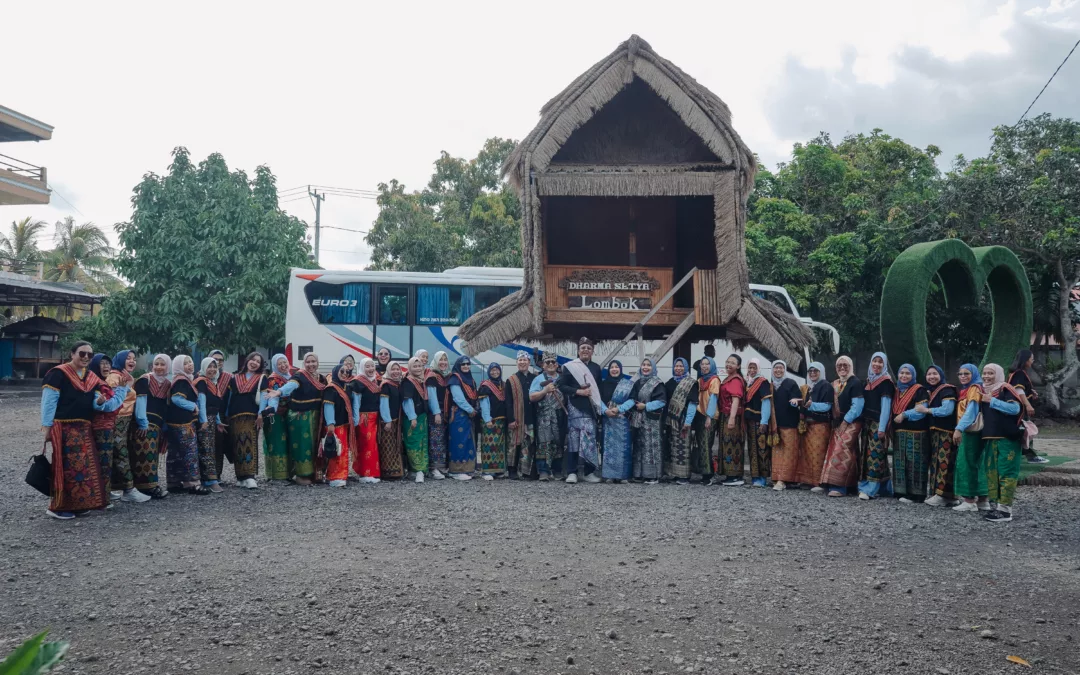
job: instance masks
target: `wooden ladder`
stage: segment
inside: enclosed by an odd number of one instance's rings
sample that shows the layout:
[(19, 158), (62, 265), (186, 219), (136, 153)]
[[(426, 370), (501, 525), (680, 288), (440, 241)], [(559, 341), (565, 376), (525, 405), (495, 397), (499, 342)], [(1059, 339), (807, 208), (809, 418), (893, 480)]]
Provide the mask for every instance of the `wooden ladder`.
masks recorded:
[[(645, 325), (674, 295), (680, 288), (693, 278), (698, 269), (694, 267), (646, 314), (615, 347), (602, 362), (601, 369), (605, 369), (627, 343), (636, 336), (638, 344), (638, 355), (640, 359), (645, 357), (643, 331)], [(692, 310), (660, 347), (651, 357), (655, 364), (656, 360), (666, 354), (694, 323), (696, 313)]]

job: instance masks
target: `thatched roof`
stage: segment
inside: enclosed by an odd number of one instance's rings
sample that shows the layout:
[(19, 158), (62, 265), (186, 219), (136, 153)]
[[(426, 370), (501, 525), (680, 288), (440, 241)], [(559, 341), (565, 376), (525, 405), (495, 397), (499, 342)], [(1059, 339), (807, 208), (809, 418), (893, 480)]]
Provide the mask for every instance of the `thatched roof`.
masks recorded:
[[(659, 56), (644, 40), (634, 35), (544, 105), (538, 125), (519, 143), (502, 169), (519, 194), (522, 206), (522, 233), (524, 276), (522, 289), (469, 318), (459, 331), (465, 352), (475, 354), (529, 333), (541, 333), (545, 302), (542, 266), (542, 224), (540, 216), (541, 195), (651, 196), (672, 195), (713, 195), (715, 204), (715, 236), (721, 320), (739, 333), (748, 334), (774, 354), (796, 367), (802, 360), (801, 349), (813, 340), (810, 330), (795, 319), (754, 300), (750, 293), (744, 239), (747, 199), (753, 187), (757, 165), (753, 154), (731, 126), (731, 112), (723, 101), (669, 61)], [(574, 133), (598, 114), (609, 101), (642, 81), (692, 133), (687, 134), (698, 147), (692, 154), (694, 162), (649, 162), (649, 158), (622, 166), (592, 166), (554, 161)]]

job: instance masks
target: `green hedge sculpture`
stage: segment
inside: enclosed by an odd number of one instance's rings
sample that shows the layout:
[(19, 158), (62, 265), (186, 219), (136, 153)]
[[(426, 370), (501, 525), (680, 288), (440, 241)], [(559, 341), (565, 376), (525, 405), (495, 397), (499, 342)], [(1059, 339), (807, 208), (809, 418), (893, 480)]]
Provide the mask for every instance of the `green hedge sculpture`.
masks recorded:
[(936, 276), (941, 279), (947, 305), (976, 304), (984, 288), (989, 288), (993, 320), (991, 332), (981, 365), (996, 363), (1007, 368), (1019, 349), (1029, 346), (1032, 332), (1032, 295), (1024, 267), (1012, 251), (1001, 246), (971, 248), (957, 238), (913, 245), (899, 255), (889, 270), (883, 289), (880, 310), (881, 340), (894, 368), (903, 363), (911, 363), (919, 369), (920, 378), (933, 363), (926, 334), (927, 297)]

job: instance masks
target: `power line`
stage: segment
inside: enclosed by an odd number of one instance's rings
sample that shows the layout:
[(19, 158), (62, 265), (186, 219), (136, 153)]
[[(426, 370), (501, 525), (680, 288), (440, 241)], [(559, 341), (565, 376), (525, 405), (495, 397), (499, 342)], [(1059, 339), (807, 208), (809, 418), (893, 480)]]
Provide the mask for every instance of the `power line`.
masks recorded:
[(334, 226), (321, 225), (321, 229), (327, 229), (338, 230), (342, 231), (362, 234), (366, 235), (369, 233), (366, 231), (346, 228)]
[(377, 195), (379, 191), (365, 189), (351, 188), (344, 188), (322, 185), (313, 185), (310, 187), (317, 187), (326, 190), (332, 190), (346, 192), (356, 192), (367, 193)]
[(53, 185), (49, 185), (49, 189), (58, 196), (62, 200), (66, 203), (84, 218), (87, 218), (74, 204), (65, 198), (56, 189)]
[(1055, 70), (1049, 79), (1036, 96), (1032, 102), (1018, 120), (1014, 126), (1019, 125), (1030, 111), (1046, 89), (1080, 44), (1080, 39), (1078, 39), (1064, 59)]

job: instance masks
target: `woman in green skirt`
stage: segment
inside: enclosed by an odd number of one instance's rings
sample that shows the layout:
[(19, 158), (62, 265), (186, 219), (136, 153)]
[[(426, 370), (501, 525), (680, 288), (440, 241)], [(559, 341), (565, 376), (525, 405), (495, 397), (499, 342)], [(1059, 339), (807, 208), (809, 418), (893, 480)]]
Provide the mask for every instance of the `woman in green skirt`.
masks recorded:
[(477, 391), (483, 423), (480, 438), (480, 468), (483, 480), (493, 480), (495, 476), (509, 477), (506, 459), (506, 404), (501, 367), (496, 363), (490, 363), (487, 370), (488, 377), (481, 384)]
[(404, 446), (410, 469), (415, 472), (415, 483), (424, 483), (424, 475), (428, 470), (428, 423), (427, 400), (429, 395), (424, 381), (425, 369), (424, 363), (420, 356), (413, 356), (408, 363), (408, 373), (401, 386), (402, 409), (408, 420), (404, 423)]
[(288, 450), (289, 449), (287, 429), (288, 396), (283, 394), (282, 389), (289, 381), (292, 375), (288, 359), (282, 354), (275, 354), (271, 360), (271, 374), (264, 379), (262, 391), (263, 397), (268, 399), (264, 413), (263, 439), (267, 476), (271, 480), (288, 480), (292, 478), (293, 472)]
[(987, 395), (980, 405), (983, 418), (982, 441), (987, 463), (988, 497), (992, 509), (984, 518), (991, 522), (1010, 522), (1013, 517), (1013, 505), (1022, 456), (1021, 441), (1023, 437), (1021, 397), (1018, 391), (1006, 382), (1004, 370), (999, 364), (986, 364), (982, 374)]
[(953, 442), (958, 447), (954, 477), (954, 493), (962, 499), (961, 503), (952, 509), (958, 512), (989, 511), (988, 490), (986, 463), (982, 453), (981, 420), (976, 424), (979, 415), (981, 401), (984, 395), (981, 376), (978, 367), (973, 364), (963, 364), (958, 371), (960, 390), (957, 397), (957, 424), (953, 434)]
[(315, 473), (315, 461), (321, 436), (323, 391), (327, 385), (324, 377), (318, 373), (319, 359), (315, 353), (310, 352), (304, 356), (303, 369), (292, 374), (287, 382), (280, 389), (282, 397), (288, 397), (289, 405), (286, 417), (287, 424), (288, 456), (295, 483), (302, 486), (312, 485)]

